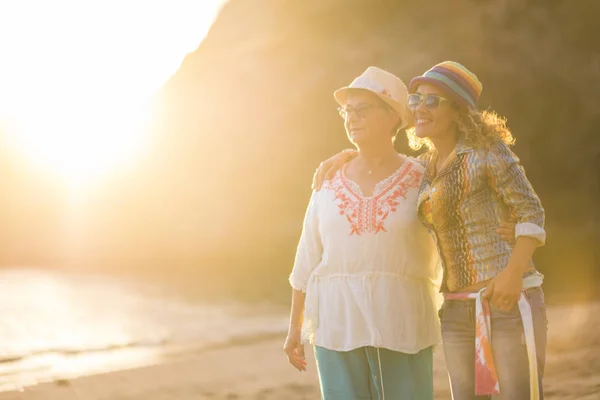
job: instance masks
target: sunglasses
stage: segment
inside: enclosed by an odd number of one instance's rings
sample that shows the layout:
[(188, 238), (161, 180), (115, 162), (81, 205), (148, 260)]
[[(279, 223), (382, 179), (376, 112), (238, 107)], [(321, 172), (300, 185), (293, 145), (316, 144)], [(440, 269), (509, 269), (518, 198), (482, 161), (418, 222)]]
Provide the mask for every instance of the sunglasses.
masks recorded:
[(408, 95), (408, 109), (415, 110), (423, 101), (426, 108), (430, 110), (434, 110), (438, 108), (442, 103), (451, 101), (439, 95), (432, 94), (424, 95), (418, 93)]
[(365, 105), (360, 105), (356, 107), (338, 107), (338, 111), (341, 117), (345, 120), (350, 116), (353, 111), (360, 118), (365, 118), (370, 110), (376, 108), (383, 108), (383, 106), (376, 105), (370, 104), (363, 104)]

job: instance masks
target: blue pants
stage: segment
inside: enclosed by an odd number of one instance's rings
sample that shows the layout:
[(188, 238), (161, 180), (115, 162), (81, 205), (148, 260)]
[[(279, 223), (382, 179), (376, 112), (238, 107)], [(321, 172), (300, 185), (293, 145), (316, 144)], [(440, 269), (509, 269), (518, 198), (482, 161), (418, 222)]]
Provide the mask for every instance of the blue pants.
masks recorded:
[[(474, 370), (475, 358), (475, 302), (470, 300), (446, 300), (440, 311), (444, 351), (454, 400), (488, 400), (491, 396), (475, 396)], [(528, 360), (524, 338), (524, 332), (518, 305), (509, 312), (502, 311), (491, 306), (491, 335), (492, 351), (500, 385), (500, 394), (492, 397), (498, 400), (528, 400), (530, 397)], [(533, 288), (526, 291), (532, 310), (540, 388), (544, 370), (546, 345), (547, 323), (543, 292), (541, 288)], [(542, 392), (539, 399), (543, 399)]]
[(425, 349), (416, 354), (408, 354), (397, 352), (382, 348), (364, 347), (344, 352), (330, 350), (316, 346), (315, 355), (323, 400), (400, 400), (433, 400), (433, 355), (432, 348)]

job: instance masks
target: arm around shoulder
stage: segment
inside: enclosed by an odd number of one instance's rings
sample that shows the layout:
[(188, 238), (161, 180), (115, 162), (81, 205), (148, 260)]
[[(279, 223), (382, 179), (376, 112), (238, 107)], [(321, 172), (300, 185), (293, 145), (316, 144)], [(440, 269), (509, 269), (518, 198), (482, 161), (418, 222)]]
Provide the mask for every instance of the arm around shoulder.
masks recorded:
[(320, 164), (313, 177), (312, 188), (317, 191), (321, 189), (324, 181), (332, 178), (336, 171), (340, 169), (345, 164), (357, 156), (358, 154), (357, 150), (353, 149), (346, 149), (329, 158)]

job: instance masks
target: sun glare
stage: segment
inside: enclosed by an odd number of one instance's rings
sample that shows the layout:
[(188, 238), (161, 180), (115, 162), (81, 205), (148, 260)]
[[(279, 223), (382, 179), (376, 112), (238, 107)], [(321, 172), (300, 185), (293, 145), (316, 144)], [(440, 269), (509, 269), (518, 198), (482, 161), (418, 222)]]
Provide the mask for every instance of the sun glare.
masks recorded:
[[(69, 102), (59, 98), (57, 102), (62, 103), (62, 107), (35, 108), (15, 118), (13, 124), (9, 126), (9, 142), (13, 149), (23, 155), (36, 167), (45, 174), (60, 178), (72, 189), (83, 188), (97, 181), (111, 171), (118, 170), (134, 162), (147, 145), (147, 135), (149, 110), (142, 106), (106, 109), (95, 105), (89, 101), (82, 105), (73, 104), (65, 106)], [(29, 118), (28, 115), (35, 114), (35, 118)]]
[(185, 55), (196, 48), (210, 27), (222, 1), (162, 0), (149, 2), (112, 0), (83, 2), (74, 0), (49, 2), (25, 1), (0, 3), (0, 51), (3, 55), (0, 71), (0, 116), (6, 141), (16, 152), (29, 160), (41, 171), (59, 178), (72, 187), (83, 188), (110, 174), (120, 172), (124, 166), (135, 162), (147, 147), (152, 110), (150, 106), (151, 97), (177, 69)]

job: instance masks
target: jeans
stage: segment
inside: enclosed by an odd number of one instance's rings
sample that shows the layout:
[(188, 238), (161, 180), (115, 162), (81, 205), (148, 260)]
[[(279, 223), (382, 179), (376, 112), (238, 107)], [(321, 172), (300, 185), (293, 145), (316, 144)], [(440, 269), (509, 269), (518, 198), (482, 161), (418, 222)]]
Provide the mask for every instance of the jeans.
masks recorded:
[[(518, 305), (508, 312), (500, 310), (491, 305), (491, 336), (492, 350), (500, 386), (500, 394), (493, 396), (476, 396), (474, 377), (475, 351), (475, 300), (446, 300), (440, 310), (443, 343), (453, 400), (482, 400), (491, 398), (497, 400), (528, 400), (530, 397), (528, 359), (526, 349), (524, 332)], [(544, 369), (547, 338), (547, 318), (542, 288), (532, 288), (525, 291), (532, 310), (540, 388), (540, 399), (543, 399), (542, 380)]]

